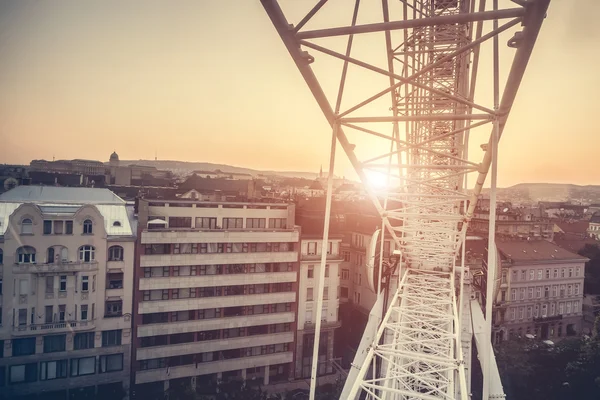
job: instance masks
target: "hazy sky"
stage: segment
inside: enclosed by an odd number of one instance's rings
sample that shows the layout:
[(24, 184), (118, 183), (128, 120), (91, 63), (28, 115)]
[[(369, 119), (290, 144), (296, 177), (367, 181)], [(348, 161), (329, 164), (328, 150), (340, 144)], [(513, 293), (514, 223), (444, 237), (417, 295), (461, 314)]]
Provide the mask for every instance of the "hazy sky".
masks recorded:
[[(320, 165), (328, 162), (330, 129), (258, 0), (98, 1), (0, 0), (0, 163), (28, 163), (32, 159), (88, 158), (106, 161), (114, 149), (122, 159), (157, 158), (223, 163), (259, 169), (318, 171)], [(600, 112), (600, 30), (594, 19), (600, 12), (598, 0), (553, 0), (546, 20), (501, 143), (500, 186), (523, 182), (565, 182), (583, 184), (600, 184), (595, 165), (599, 158), (600, 132), (593, 116)], [(382, 90), (381, 80), (363, 81), (370, 94)], [(331, 0), (330, 10), (351, 9), (348, 0)], [(338, 175), (350, 175), (351, 168), (341, 152)], [(298, 8), (317, 1), (308, 1), (293, 0)], [(379, 39), (368, 46), (384, 46)]]

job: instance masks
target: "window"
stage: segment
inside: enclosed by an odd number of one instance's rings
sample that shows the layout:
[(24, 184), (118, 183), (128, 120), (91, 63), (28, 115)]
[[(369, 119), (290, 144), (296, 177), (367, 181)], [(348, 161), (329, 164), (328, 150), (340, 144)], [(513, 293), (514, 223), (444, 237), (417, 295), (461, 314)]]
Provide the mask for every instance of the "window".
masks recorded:
[(531, 287), (529, 288), (528, 289), (528, 298), (531, 299), (533, 298), (533, 288)]
[(579, 295), (579, 292), (580, 288), (579, 284), (575, 284), (574, 287), (574, 293), (575, 295)]
[(325, 268), (325, 276), (326, 278), (329, 277), (329, 265), (326, 265)]
[(309, 264), (307, 274), (307, 278), (310, 279), (314, 278), (314, 266)]
[(46, 276), (45, 281), (45, 293), (49, 294), (53, 294), (54, 292), (54, 276)]
[(256, 229), (265, 228), (266, 226), (266, 219), (264, 218), (246, 218), (246, 228), (249, 229)]
[(557, 295), (557, 287), (558, 286), (554, 285), (552, 287), (552, 297), (556, 297)]
[(216, 229), (217, 223), (216, 225), (217, 220), (216, 218), (204, 217), (196, 217), (195, 222), (195, 228), (198, 229)]
[(84, 321), (88, 320), (88, 305), (81, 305), (80, 307), (81, 317), (81, 321)]
[(521, 288), (520, 291), (520, 300), (524, 300), (525, 298), (525, 288)]
[(95, 334), (94, 332), (86, 332), (84, 333), (76, 333), (74, 336), (74, 350), (78, 350), (89, 349), (94, 348)]
[(67, 289), (67, 276), (63, 276), (65, 275), (59, 277), (59, 291), (61, 292), (65, 292)]
[(93, 232), (93, 224), (91, 220), (88, 219), (84, 221), (83, 226), (83, 234), (92, 234)]
[(527, 309), (527, 317), (528, 319), (532, 318), (533, 314), (533, 310), (531, 306), (530, 305)]
[(554, 269), (553, 272), (553, 278), (556, 278), (554, 279), (558, 278), (558, 269)]
[(48, 235), (52, 233), (52, 221), (48, 220), (44, 220), (43, 223), (43, 233), (44, 235)]
[(110, 289), (119, 289), (123, 288), (123, 273), (109, 273), (107, 276), (107, 288)]
[[(44, 312), (45, 319), (45, 323), (48, 324), (53, 322), (53, 306), (51, 305), (47, 305), (49, 306), (45, 306), (45, 314)], [(33, 310), (32, 309), (32, 314), (34, 314)], [(33, 319), (32, 322), (33, 323), (34, 323)]]
[(36, 261), (36, 252), (35, 248), (28, 246), (24, 246), (17, 249), (17, 260), (19, 264), (26, 263), (35, 263)]
[(545, 272), (545, 279), (550, 279), (550, 269), (546, 269)]
[(544, 296), (545, 298), (549, 298), (550, 290), (550, 289), (547, 285), (544, 289)]
[(541, 298), (541, 287), (537, 287), (536, 290), (536, 298)]
[(538, 271), (538, 275), (537, 279), (540, 280), (542, 279), (543, 275), (543, 270), (539, 269)]
[(516, 308), (511, 308), (510, 311), (510, 318), (511, 320), (515, 320), (516, 314)]
[(21, 234), (33, 234), (33, 224), (31, 219), (27, 218), (26, 218), (22, 220), (21, 225)]
[(573, 268), (569, 268), (568, 271), (568, 276), (569, 278), (573, 277)]
[(12, 340), (12, 357), (20, 356), (31, 355), (35, 354), (36, 348), (36, 341), (35, 337), (30, 337), (26, 338), (17, 338)]
[(49, 353), (56, 352), (65, 351), (66, 347), (66, 335), (49, 335), (43, 337), (43, 347), (44, 353)]
[(169, 254), (170, 252), (170, 248), (169, 244), (147, 244), (149, 245), (145, 245), (145, 249), (144, 254)]
[(60, 360), (44, 362), (40, 362), (40, 380), (50, 380), (63, 378), (67, 378), (67, 361), (69, 360), (63, 359), (65, 360)]
[(106, 304), (105, 313), (105, 317), (112, 317), (121, 316), (122, 314), (122, 300), (117, 300), (119, 301), (107, 301)]
[(323, 300), (327, 300), (329, 299), (328, 288), (329, 287), (324, 287), (323, 292)]
[(95, 260), (95, 248), (92, 246), (86, 245), (79, 248), (79, 260), (85, 262), (91, 262)]
[(310, 255), (316, 255), (317, 253), (317, 242), (308, 242), (307, 247), (307, 254)]
[(520, 307), (519, 310), (519, 319), (524, 319), (524, 315), (525, 309), (524, 307)]
[(3, 251), (4, 250), (0, 249), (0, 265), (4, 264), (3, 263)]
[(222, 228), (225, 229), (243, 229), (243, 218), (223, 218), (222, 221)]
[(123, 248), (120, 246), (111, 246), (109, 249), (109, 257), (108, 261), (123, 261)]
[(10, 366), (9, 373), (9, 383), (12, 384), (20, 383), (35, 382), (37, 379), (37, 363), (27, 363), (29, 364), (16, 365)]
[(567, 293), (570, 297), (573, 293), (573, 285), (568, 285), (567, 288)]
[(516, 301), (517, 299), (517, 293), (516, 289), (511, 289), (511, 301)]
[(287, 219), (285, 218), (270, 218), (269, 221), (269, 228), (276, 229), (286, 229), (287, 225)]
[(87, 292), (89, 289), (89, 276), (82, 276), (81, 283), (81, 289), (83, 292)]
[(23, 309), (19, 309), (18, 316), (18, 324), (19, 326), (23, 326), (27, 325), (27, 309), (25, 308), (21, 308)]
[(529, 280), (534, 280), (535, 276), (535, 270), (531, 269), (533, 270), (530, 270), (530, 275)]
[(73, 221), (65, 221), (65, 234), (73, 234)]
[(565, 269), (563, 268), (561, 268), (561, 278), (565, 278)]
[(312, 301), (313, 299), (313, 288), (307, 288), (307, 301)]
[(342, 269), (341, 274), (341, 279), (344, 280), (348, 280), (349, 278), (349, 270), (345, 269)]
[(88, 357), (72, 359), (70, 360), (71, 364), (70, 368), (71, 370), (71, 376), (79, 376), (90, 375), (95, 373), (96, 360), (94, 356)]
[(102, 333), (102, 347), (107, 347), (120, 346), (121, 344), (122, 330), (118, 329), (120, 330), (116, 330), (104, 331)]
[(580, 267), (576, 267), (575, 272), (575, 276), (578, 277), (580, 276), (581, 269)]
[(560, 315), (564, 314), (564, 303), (562, 302), (560, 303), (559, 304), (559, 313)]
[(59, 305), (59, 322), (63, 322), (65, 321), (66, 309), (66, 305)]
[(192, 218), (190, 217), (169, 217), (168, 222), (169, 228), (191, 228), (192, 226)]
[(54, 234), (63, 234), (63, 229), (64, 223), (61, 219), (60, 221), (53, 221)]
[(579, 301), (574, 301), (573, 304), (573, 311), (574, 313), (578, 313), (579, 311)]
[(541, 315), (543, 318), (547, 317), (547, 311), (548, 307), (547, 304), (543, 304), (541, 308)]
[(550, 314), (551, 316), (555, 315), (556, 310), (556, 306), (555, 303), (551, 303), (550, 306)]
[(104, 355), (100, 356), (100, 373), (119, 371), (123, 370), (123, 353), (118, 353), (120, 354)]
[(115, 227), (121, 227), (122, 225), (120, 221), (114, 221), (112, 225)]

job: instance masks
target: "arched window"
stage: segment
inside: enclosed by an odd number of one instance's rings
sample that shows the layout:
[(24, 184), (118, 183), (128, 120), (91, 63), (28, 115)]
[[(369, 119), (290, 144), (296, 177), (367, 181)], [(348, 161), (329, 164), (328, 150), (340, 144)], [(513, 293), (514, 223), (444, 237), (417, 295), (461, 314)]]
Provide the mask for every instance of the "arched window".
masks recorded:
[(32, 234), (33, 232), (33, 224), (31, 219), (27, 218), (26, 218), (21, 221), (21, 234)]
[(123, 261), (123, 248), (120, 246), (113, 246), (109, 248), (109, 257), (108, 261)]
[(17, 249), (17, 262), (20, 263), (35, 263), (36, 250), (33, 247), (29, 246), (24, 246)]
[(113, 224), (114, 227), (120, 227), (122, 226), (120, 221), (114, 221)]
[(86, 219), (83, 224), (83, 234), (92, 234), (93, 232), (93, 225), (91, 220), (87, 219)]
[(80, 247), (79, 252), (79, 260), (83, 262), (91, 262), (95, 260), (95, 248), (92, 246), (87, 245), (85, 246)]

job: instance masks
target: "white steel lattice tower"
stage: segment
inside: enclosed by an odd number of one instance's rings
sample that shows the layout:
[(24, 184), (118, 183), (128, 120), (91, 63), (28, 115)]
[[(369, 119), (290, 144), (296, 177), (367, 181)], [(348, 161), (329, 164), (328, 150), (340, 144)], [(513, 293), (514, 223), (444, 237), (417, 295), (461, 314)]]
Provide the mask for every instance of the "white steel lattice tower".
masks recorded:
[[(304, 2), (292, 0), (260, 0), (333, 130), (331, 174), (335, 155), (335, 140), (341, 145), (380, 215), (386, 235), (390, 235), (403, 253), (397, 284), (386, 300), (388, 305), (374, 340), (349, 376), (357, 378), (346, 385), (344, 396), (354, 398), (361, 392), (374, 399), (467, 399), (469, 393), (461, 348), (461, 314), (468, 299), (463, 299), (464, 266), (456, 267), (466, 230), (489, 169), (492, 168), (492, 196), (494, 200), (497, 146), (549, 4), (549, 0), (475, 0), (315, 0), (300, 14), (298, 10)], [(479, 349), (484, 375), (484, 397), (489, 396), (493, 353), (487, 345)], [(320, 77), (316, 72), (321, 58), (334, 58), (342, 64), (341, 77), (332, 76), (330, 69)], [(352, 83), (351, 74), (358, 70), (386, 79), (386, 86), (367, 86), (363, 74), (360, 83)], [(385, 49), (385, 58), (378, 58), (364, 48), (354, 52), (355, 40), (369, 34), (370, 46)], [(477, 144), (485, 142), (483, 159), (472, 161), (469, 156), (469, 137), (477, 137)], [(385, 176), (386, 189), (375, 190), (368, 176), (372, 172)], [(352, 18), (340, 26), (338, 19), (342, 9), (350, 9)], [(339, 83), (333, 96), (324, 90), (332, 79)], [(352, 96), (352, 90), (360, 87), (362, 94), (366, 85), (371, 93)], [(358, 24), (361, 11), (368, 15), (369, 23)], [(476, 174), (475, 184), (468, 187), (470, 172)], [(489, 84), (481, 90), (475, 86), (485, 79)], [(487, 281), (494, 282), (493, 263)], [(342, 50), (336, 48), (335, 41), (344, 40)], [(491, 302), (487, 302), (486, 316), (491, 316)], [(494, 248), (494, 240), (491, 234), (489, 247)], [(352, 102), (343, 108), (345, 98)]]

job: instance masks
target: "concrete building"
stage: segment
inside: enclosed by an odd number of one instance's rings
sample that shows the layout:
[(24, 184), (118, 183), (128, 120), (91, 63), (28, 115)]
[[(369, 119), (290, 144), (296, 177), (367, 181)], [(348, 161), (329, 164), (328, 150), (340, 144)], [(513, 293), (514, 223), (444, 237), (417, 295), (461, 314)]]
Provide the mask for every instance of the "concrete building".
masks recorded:
[(127, 209), (124, 201), (105, 189), (20, 186), (0, 195), (0, 274), (4, 284), (0, 293), (0, 379), (1, 393), (7, 396), (30, 395), (45, 399), (64, 399), (97, 394), (121, 399), (129, 386), (132, 288), (136, 228), (132, 210)]
[[(303, 235), (301, 242), (298, 302), (295, 372), (295, 378), (310, 378), (314, 345), (316, 316), (317, 311), (316, 306), (317, 296), (319, 288), (317, 284), (319, 275), (323, 241), (322, 235)], [(339, 318), (339, 298), (340, 266), (343, 260), (340, 250), (343, 235), (330, 234), (327, 247), (327, 263), (325, 269), (325, 275), (321, 321), (321, 329), (319, 351), (319, 375), (334, 373), (334, 368), (331, 362), (334, 358), (334, 339), (336, 335), (336, 331), (341, 325)]]
[[(538, 217), (532, 208), (514, 208), (506, 202), (498, 207), (496, 217), (496, 235), (500, 238), (517, 238), (535, 240), (553, 240), (554, 230), (554, 222), (547, 218)], [(481, 208), (478, 206), (469, 225), (468, 234), (485, 236), (489, 228), (489, 209)]]
[(587, 235), (591, 238), (596, 240), (600, 240), (600, 213), (596, 213), (591, 216), (587, 229)]
[(163, 200), (140, 199), (138, 207), (139, 227), (139, 258), (136, 268), (134, 375), (136, 395), (145, 399), (160, 396), (172, 385), (184, 385), (211, 391), (216, 380), (243, 379), (268, 384), (293, 378), (297, 301), (299, 228), (294, 225), (294, 205), (282, 203), (221, 203), (201, 201), (193, 199)]
[(535, 335), (538, 339), (555, 341), (568, 336), (582, 335), (583, 317), (582, 309), (585, 266), (588, 259), (568, 251), (548, 241), (540, 240), (538, 241), (497, 241), (498, 258), (501, 263), (501, 270), (498, 294), (495, 300), (495, 310), (494, 333), (497, 341), (516, 335), (522, 337), (527, 334)]

